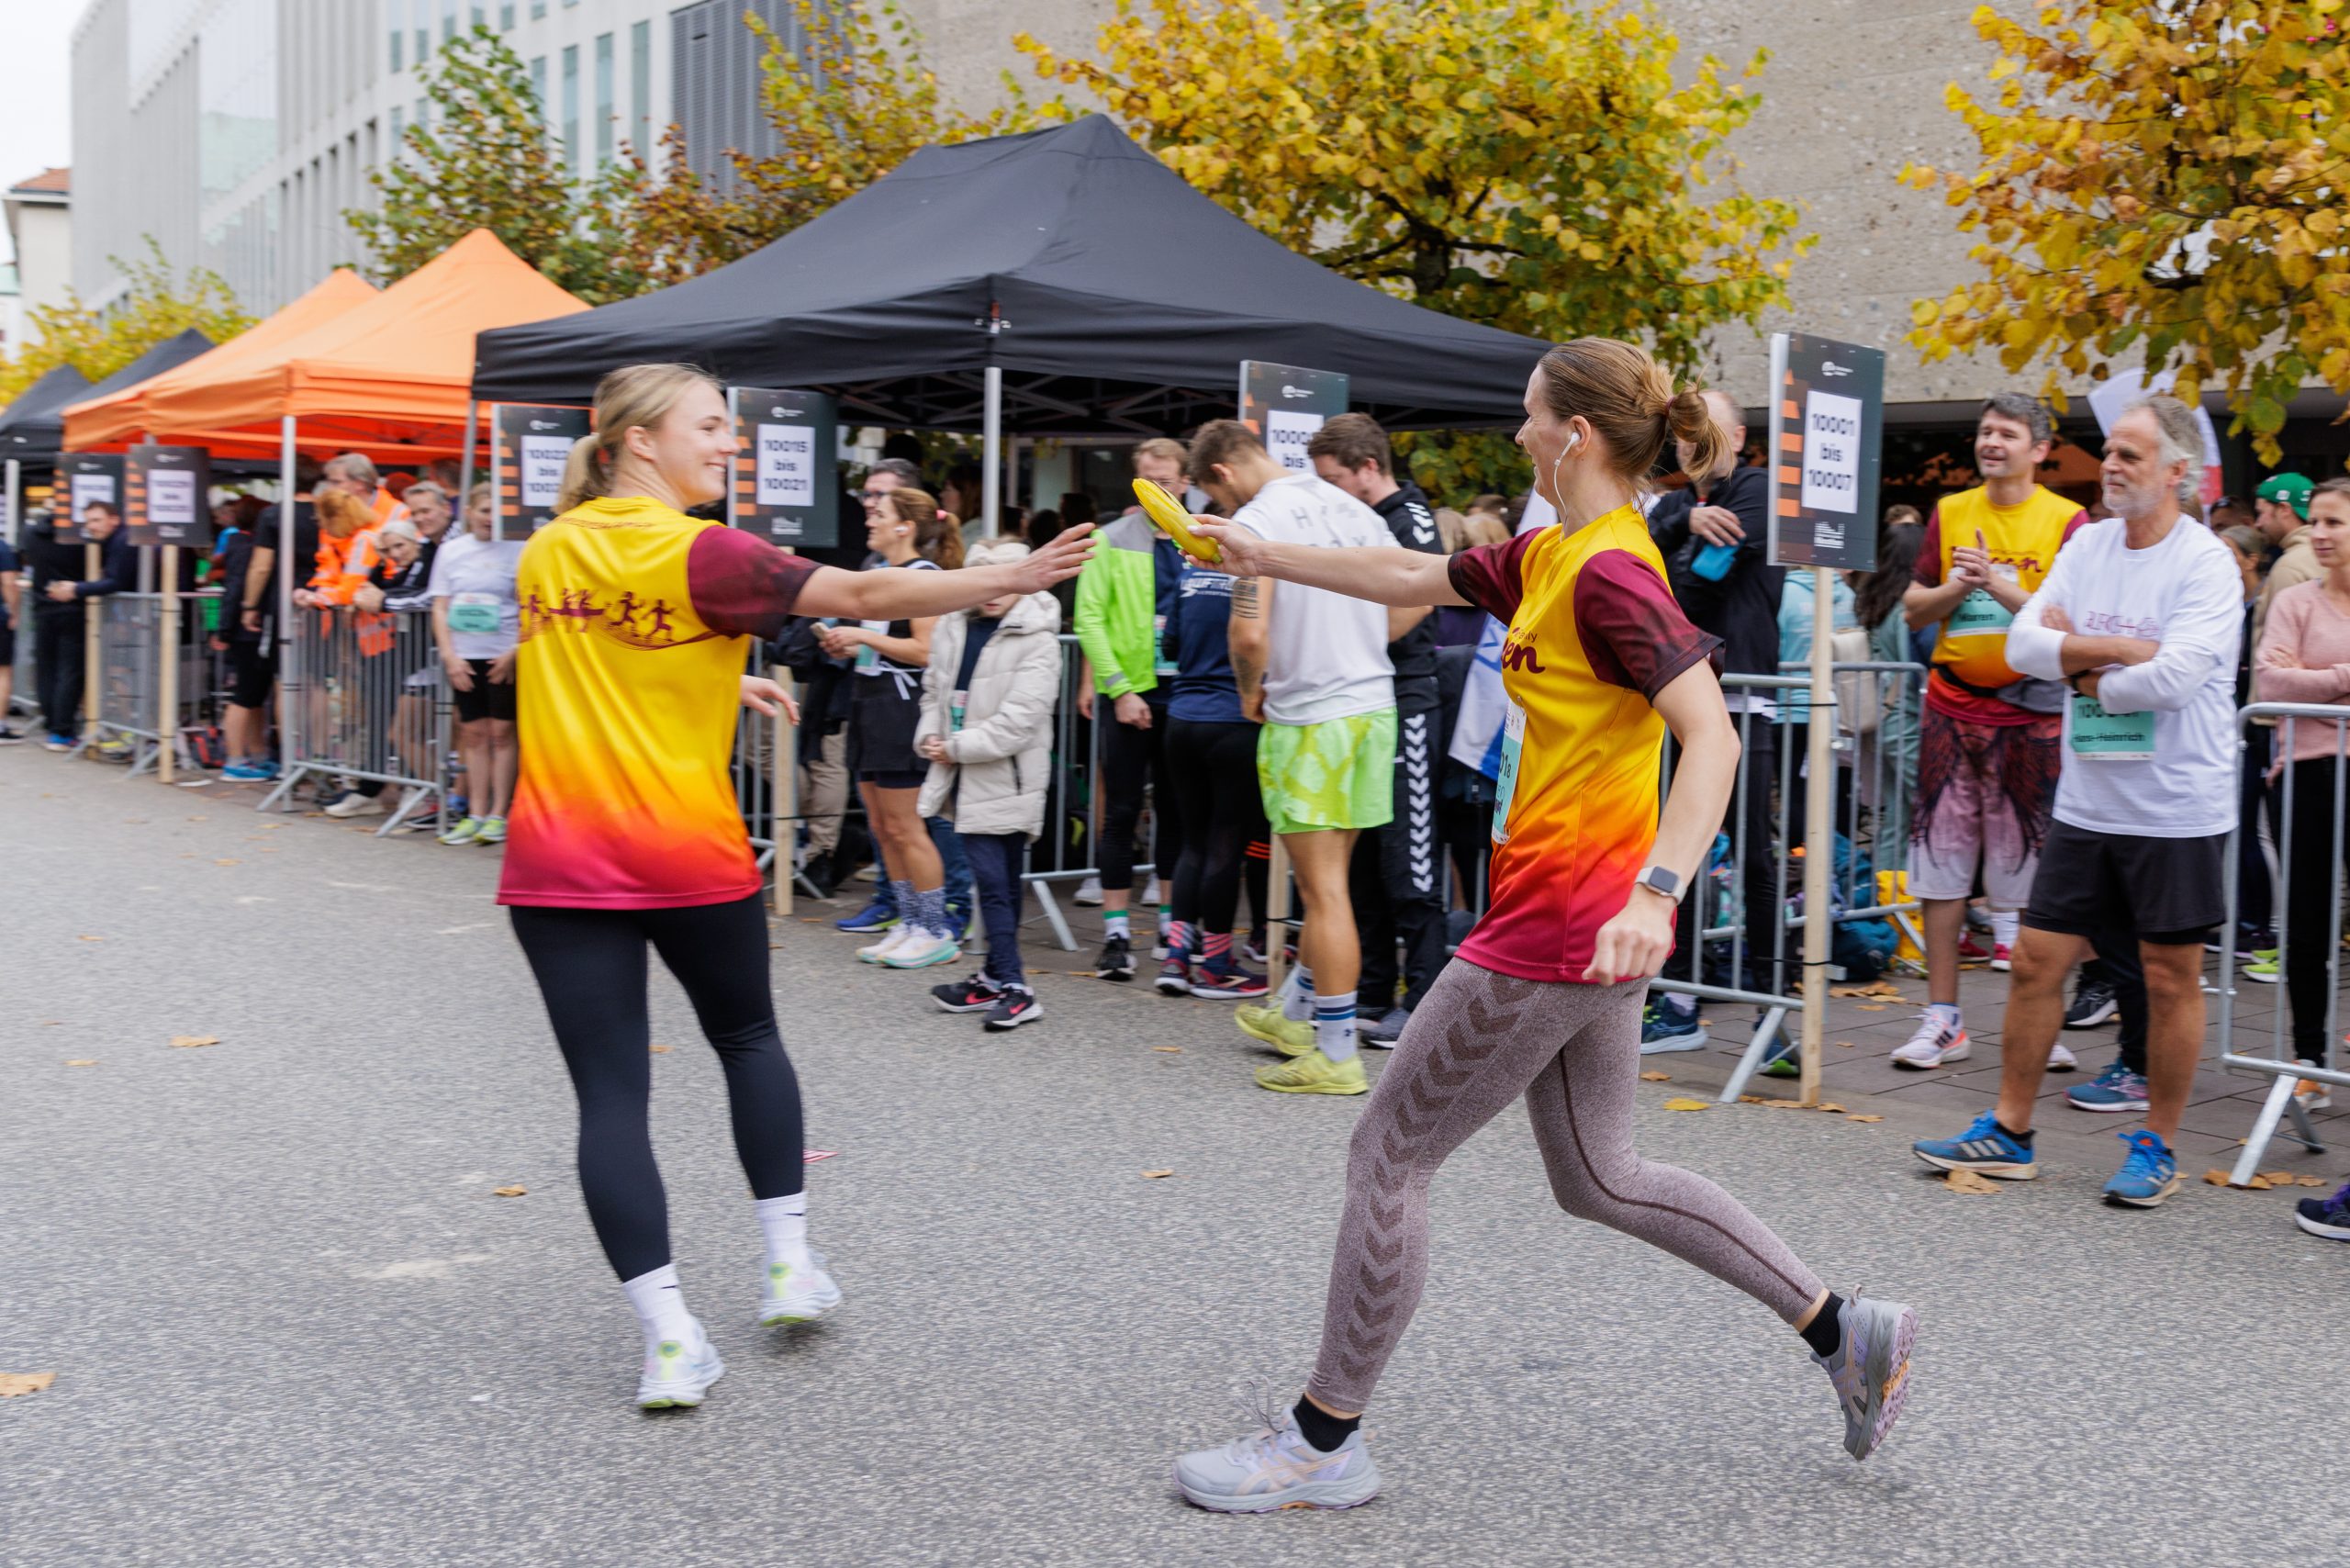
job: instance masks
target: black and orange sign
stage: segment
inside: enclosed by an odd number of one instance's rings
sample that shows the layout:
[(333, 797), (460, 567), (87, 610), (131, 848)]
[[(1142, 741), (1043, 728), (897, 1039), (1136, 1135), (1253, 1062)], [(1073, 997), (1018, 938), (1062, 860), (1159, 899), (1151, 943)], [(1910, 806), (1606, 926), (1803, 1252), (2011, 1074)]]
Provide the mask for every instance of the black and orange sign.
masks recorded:
[(208, 452), (201, 447), (141, 444), (131, 447), (126, 456), (125, 523), (131, 543), (140, 545), (175, 545), (206, 548), (210, 543)]
[(586, 408), (517, 404), (491, 405), (493, 495), (496, 502), (497, 535), (505, 538), (525, 538), (557, 515), (562, 477), (574, 442), (592, 432), (590, 412)]

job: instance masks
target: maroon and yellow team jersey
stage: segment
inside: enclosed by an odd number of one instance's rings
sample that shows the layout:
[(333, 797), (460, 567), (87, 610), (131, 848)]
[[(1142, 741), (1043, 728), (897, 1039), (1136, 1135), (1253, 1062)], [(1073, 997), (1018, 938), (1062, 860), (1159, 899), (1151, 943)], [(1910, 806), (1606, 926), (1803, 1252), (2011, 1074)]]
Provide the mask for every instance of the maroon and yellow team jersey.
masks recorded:
[(1625, 505), (1571, 534), (1555, 526), (1453, 555), (1450, 583), (1464, 598), (1507, 623), (1501, 666), (1509, 708), (1495, 812), (1489, 909), (1459, 950), (1460, 958), (1496, 972), (1544, 982), (1582, 982), (1599, 928), (1621, 911), (1652, 846), (1658, 815), (1663, 722), (1651, 705), (1655, 694), (1722, 644), (1688, 623), (1665, 582), (1662, 561), (1638, 510)]
[[(1990, 504), (1987, 486), (1942, 497), (1930, 520), (1913, 571), (1914, 580), (1928, 588), (1941, 587), (1950, 574), (1953, 549), (1983, 543), (1996, 573), (2030, 594), (2040, 587), (2063, 543), (2089, 521), (2078, 504), (2037, 486), (2020, 506), (2006, 510)], [(1927, 689), (1928, 704), (1954, 717), (1991, 725), (2020, 725), (2043, 717), (1992, 695), (2023, 678), (2005, 662), (2006, 635), (2013, 616), (1984, 588), (1972, 590), (1940, 625), (1932, 657), (1933, 674)]]
[(749, 636), (773, 637), (815, 566), (752, 536), (636, 497), (590, 500), (537, 531), (517, 568), (521, 632), (516, 669), (520, 762), (498, 899), (505, 905), (643, 909), (725, 902), (755, 894), (761, 885), (729, 771)]

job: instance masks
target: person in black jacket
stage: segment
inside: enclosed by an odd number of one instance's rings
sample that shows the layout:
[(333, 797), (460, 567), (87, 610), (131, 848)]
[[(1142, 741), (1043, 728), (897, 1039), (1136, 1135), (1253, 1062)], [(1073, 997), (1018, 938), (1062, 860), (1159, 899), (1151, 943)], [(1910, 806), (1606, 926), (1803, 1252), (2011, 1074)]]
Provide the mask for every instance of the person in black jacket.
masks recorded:
[[(119, 528), (120, 515), (111, 502), (94, 499), (84, 504), (79, 542), (59, 538), (57, 512), (28, 526), (28, 555), (33, 576), (36, 672), (49, 750), (68, 751), (75, 745), (84, 695), (87, 600), (136, 588), (136, 556)], [(96, 577), (85, 578), (84, 542), (100, 545), (100, 569)]]
[[(1742, 411), (1726, 394), (1709, 388), (1703, 394), (1728, 439), (1721, 465), (1660, 498), (1650, 516), (1651, 536), (1667, 563), (1670, 586), (1692, 624), (1723, 641), (1724, 674), (1777, 676), (1779, 653), (1777, 614), (1785, 571), (1766, 562), (1768, 476), (1763, 467), (1736, 465), (1746, 439)], [(1774, 727), (1775, 707), (1765, 691), (1744, 691), (1726, 682), (1725, 698), (1743, 739), (1745, 778), (1741, 878), (1747, 974), (1728, 977), (1729, 983), (1784, 996), (1796, 979), (1775, 949), (1774, 910), (1780, 894), (1771, 792), (1777, 777)], [(1701, 1048), (1708, 1039), (1695, 1000), (1660, 992), (1644, 1030), (1643, 1053)], [(1674, 954), (1663, 970), (1666, 979), (1707, 980), (1695, 926), (1703, 897), (1685, 898), (1678, 914)], [(1723, 828), (1740, 840), (1735, 793)], [(1685, 469), (1695, 454), (1687, 443), (1676, 442), (1677, 458)]]
[[(1387, 614), (1398, 723), (1393, 819), (1359, 835), (1348, 877), (1361, 948), (1360, 1043), (1370, 1047), (1391, 1047), (1447, 961), (1445, 880), (1437, 824), (1437, 767), (1440, 755), (1436, 628), (1432, 608), (1389, 609)], [(1317, 476), (1378, 511), (1399, 547), (1438, 554), (1445, 553), (1432, 507), (1416, 482), (1395, 476), (1388, 433), (1366, 414), (1348, 413), (1330, 418), (1310, 439), (1306, 452)], [(1403, 949), (1402, 998), (1396, 1002), (1398, 942)]]

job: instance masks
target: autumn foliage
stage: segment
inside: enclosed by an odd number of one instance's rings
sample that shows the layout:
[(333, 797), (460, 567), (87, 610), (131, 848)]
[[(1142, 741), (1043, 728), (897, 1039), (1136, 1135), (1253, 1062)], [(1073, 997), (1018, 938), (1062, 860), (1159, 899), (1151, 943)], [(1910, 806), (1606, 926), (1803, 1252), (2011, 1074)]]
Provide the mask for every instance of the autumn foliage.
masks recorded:
[(1981, 145), (1975, 169), (1905, 169), (1909, 185), (1944, 190), (1986, 276), (1915, 307), (1912, 339), (1929, 360), (1989, 348), (2010, 372), (2045, 359), (2052, 395), (2061, 372), (2102, 378), (2113, 368), (2175, 369), (2182, 397), (2221, 386), (2265, 461), (2275, 463), (2288, 400), (2311, 378), (2350, 394), (2350, 43), (2344, 36), (2345, 0), (2069, 0), (2042, 8), (2030, 24), (1979, 8), (1973, 26), (1998, 51), (1988, 100), (1952, 84), (1946, 99)]

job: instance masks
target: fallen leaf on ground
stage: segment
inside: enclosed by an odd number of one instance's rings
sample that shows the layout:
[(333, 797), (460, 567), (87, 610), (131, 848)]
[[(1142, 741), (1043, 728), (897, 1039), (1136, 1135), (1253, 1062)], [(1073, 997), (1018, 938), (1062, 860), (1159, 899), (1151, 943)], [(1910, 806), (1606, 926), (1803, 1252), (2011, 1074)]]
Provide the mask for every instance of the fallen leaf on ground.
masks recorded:
[(1740, 1096), (1739, 1103), (1745, 1104), (1759, 1104), (1763, 1103), (1763, 1097), (1759, 1095), (1746, 1094)]
[(1852, 998), (1878, 997), (1892, 1000), (1902, 1000), (1903, 994), (1897, 987), (1887, 981), (1880, 980), (1864, 984), (1831, 986), (1830, 995), (1835, 998)]
[(1822, 1102), (1815, 1108), (1820, 1112), (1835, 1114), (1843, 1114), (1847, 1108), (1840, 1103), (1829, 1102)]
[(2202, 1180), (2207, 1183), (2217, 1186), (2228, 1186), (2228, 1176), (2226, 1171), (2215, 1168), (2205, 1170)]
[(2244, 1187), (2249, 1190), (2270, 1190), (2275, 1184), (2265, 1176), (2255, 1173), (2244, 1183)]
[(1161, 1046), (1151, 1048), (1156, 1052), (1169, 1054), (1181, 1054), (1181, 1047)]
[(1686, 1097), (1673, 1097), (1663, 1103), (1663, 1108), (1668, 1111), (1684, 1112), (1705, 1111), (1709, 1103), (1704, 1101)]
[(193, 822), (201, 822), (208, 819), (204, 815), (199, 814), (187, 816), (186, 820)]
[(182, 1035), (172, 1036), (168, 1044), (173, 1047), (191, 1048), (213, 1046), (220, 1042), (218, 1036)]
[(1663, 1082), (1671, 1081), (1671, 1074), (1662, 1071), (1650, 1070), (1641, 1072), (1639, 1077), (1645, 1081)]
[(241, 860), (231, 857), (217, 858), (213, 861), (216, 865), (228, 866), (241, 864)]
[(1884, 1004), (1876, 1003), (1862, 1003), (1857, 1010), (1874, 1012), (1886, 1010)]
[(1839, 1048), (1854, 1048), (1854, 1042), (1847, 1040), (1840, 1040), (1832, 1043)]
[(1858, 1123), (1880, 1123), (1885, 1119), (1881, 1114), (1849, 1114), (1847, 1119)]
[(673, 1051), (674, 1047), (670, 1046), (655, 1044), (650, 1047), (651, 1052), (658, 1054), (667, 1054)]
[(106, 939), (103, 935), (82, 935), (77, 936), (77, 940), (87, 942), (101, 942)]
[(2292, 1172), (2285, 1170), (2266, 1170), (2258, 1173), (2261, 1178), (2268, 1182), (2272, 1186), (2292, 1184), (2295, 1179)]
[(1804, 1107), (1799, 1100), (1784, 1098), (1764, 1098), (1758, 1102), (1770, 1108), (1789, 1109), (1799, 1109)]
[(68, 1058), (62, 1064), (71, 1067), (84, 1067), (98, 1065), (97, 1058)]
[(1998, 1184), (1973, 1171), (1963, 1169), (1949, 1170), (1944, 1183), (1949, 1190), (1964, 1193), (1986, 1193), (1998, 1192)]
[(2297, 1179), (2297, 1184), (2301, 1187), (2310, 1188), (2323, 1188), (2328, 1184), (2324, 1178), (2312, 1175), (2302, 1175)]
[(1176, 1173), (1171, 1170), (1150, 1170), (1140, 1172), (1144, 1180), (1155, 1180), (1171, 1177)]
[(12, 1397), (32, 1394), (47, 1388), (53, 1383), (56, 1374), (52, 1371), (30, 1373), (0, 1373), (0, 1398)]
[(492, 1195), (503, 1197), (519, 1197), (526, 1194), (527, 1189), (524, 1185), (515, 1184), (494, 1189)]

